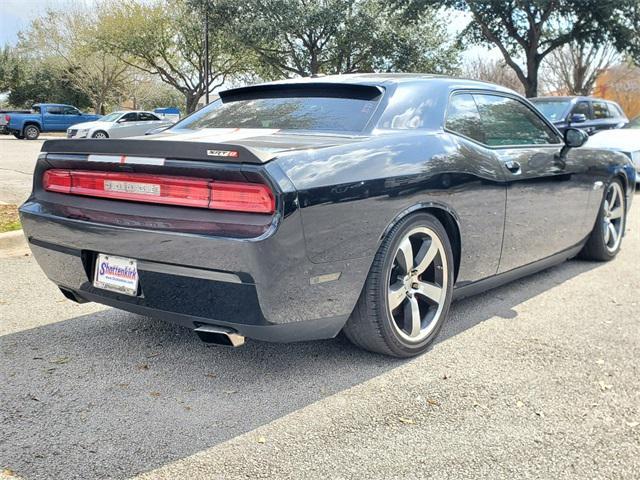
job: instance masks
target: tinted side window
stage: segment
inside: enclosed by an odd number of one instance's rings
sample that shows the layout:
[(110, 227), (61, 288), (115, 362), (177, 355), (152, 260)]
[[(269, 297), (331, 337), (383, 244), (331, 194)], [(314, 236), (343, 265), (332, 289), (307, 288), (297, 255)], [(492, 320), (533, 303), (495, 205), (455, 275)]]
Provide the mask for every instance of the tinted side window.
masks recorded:
[(609, 106), (609, 110), (613, 117), (623, 117), (624, 115), (621, 109), (618, 105), (613, 103), (609, 103), (608, 106)]
[(451, 97), (447, 111), (447, 115), (445, 127), (449, 130), (482, 143), (486, 143), (479, 112), (472, 94), (457, 94)]
[(59, 115), (63, 113), (63, 107), (51, 106), (50, 107), (46, 107), (46, 110), (47, 114)]
[(590, 117), (590, 113), (589, 102), (585, 101), (581, 101), (577, 103), (576, 104), (572, 111), (572, 115), (581, 114), (585, 115), (588, 120)]
[(492, 146), (506, 146), (552, 144), (560, 143), (560, 140), (553, 130), (531, 109), (521, 102), (511, 98), (485, 94), (474, 94), (473, 96), (478, 106), (485, 136), (485, 144)]
[(137, 113), (133, 112), (129, 113), (128, 113), (121, 117), (121, 121), (122, 120), (125, 122), (133, 122), (137, 121)]
[(81, 113), (76, 109), (77, 108), (72, 107), (64, 107), (63, 109), (63, 113), (67, 115), (77, 115)]
[(595, 101), (593, 103), (593, 119), (600, 119), (613, 118), (605, 102)]
[(139, 121), (154, 121), (159, 120), (159, 118), (152, 114), (144, 112), (141, 112), (137, 115), (139, 115)]

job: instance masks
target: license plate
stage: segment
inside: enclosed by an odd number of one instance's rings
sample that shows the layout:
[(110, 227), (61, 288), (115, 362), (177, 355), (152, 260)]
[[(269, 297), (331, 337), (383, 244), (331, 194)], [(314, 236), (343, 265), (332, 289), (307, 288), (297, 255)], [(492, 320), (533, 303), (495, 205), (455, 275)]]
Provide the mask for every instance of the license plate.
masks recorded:
[(98, 254), (96, 262), (94, 279), (93, 284), (95, 287), (129, 295), (136, 296), (138, 289), (138, 277), (137, 264), (136, 260), (104, 254)]

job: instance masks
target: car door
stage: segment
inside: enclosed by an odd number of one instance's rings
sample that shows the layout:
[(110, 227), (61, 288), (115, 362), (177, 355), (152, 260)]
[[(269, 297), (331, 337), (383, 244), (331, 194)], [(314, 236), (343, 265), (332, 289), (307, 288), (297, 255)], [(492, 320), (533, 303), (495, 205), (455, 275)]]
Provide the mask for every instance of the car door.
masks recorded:
[(60, 130), (65, 130), (69, 127), (78, 123), (83, 123), (83, 118), (80, 111), (76, 108), (71, 106), (62, 106), (61, 125), (63, 128)]
[(109, 138), (122, 138), (132, 136), (136, 136), (135, 131), (138, 121), (138, 112), (130, 112), (121, 116), (109, 131)]
[(65, 122), (63, 112), (63, 106), (44, 106), (40, 108), (44, 110), (42, 115), (43, 125), (43, 129), (46, 131), (62, 131), (66, 130)]
[(139, 112), (139, 116), (138, 123), (136, 130), (136, 135), (144, 135), (148, 131), (154, 128), (157, 128), (165, 123), (160, 118), (153, 114), (146, 112)]
[(592, 186), (585, 166), (561, 154), (564, 144), (562, 138), (534, 109), (517, 97), (506, 94), (488, 93), (474, 93), (474, 98), (478, 106), (484, 134), (484, 143), (494, 151), (502, 165), (507, 183), (507, 197), (502, 251), (498, 273), (505, 272), (550, 256), (578, 244), (584, 237), (584, 224), (590, 192)]
[(617, 122), (613, 114), (610, 110), (607, 102), (599, 100), (595, 100), (592, 102), (593, 114), (593, 122), (594, 132), (608, 129), (615, 128)]

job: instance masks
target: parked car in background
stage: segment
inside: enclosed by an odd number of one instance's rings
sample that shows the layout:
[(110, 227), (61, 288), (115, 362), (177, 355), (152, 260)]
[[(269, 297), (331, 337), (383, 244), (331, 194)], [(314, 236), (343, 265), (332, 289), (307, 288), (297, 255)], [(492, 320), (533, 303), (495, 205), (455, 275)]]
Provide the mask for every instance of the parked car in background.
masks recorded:
[(30, 110), (0, 110), (0, 134), (9, 134), (7, 126), (9, 119), (11, 114), (26, 114), (30, 113)]
[(25, 235), (40, 266), (67, 298), (80, 302), (93, 301), (141, 314), (172, 321), (193, 329), (206, 342), (237, 346), (249, 338), (282, 342), (329, 338), (343, 330), (352, 343), (376, 352), (403, 357), (424, 353), (444, 323), (452, 300), (483, 291), (579, 255), (592, 260), (612, 260), (619, 251), (635, 186), (635, 171), (628, 158), (616, 152), (580, 148), (589, 138), (584, 131), (569, 128), (562, 136), (527, 100), (507, 88), (482, 82), (415, 74), (357, 74), (285, 81), (222, 91), (220, 98), (158, 135), (112, 141), (50, 140), (44, 144), (35, 169), (32, 195), (20, 209)]
[(79, 109), (70, 105), (58, 104), (34, 104), (30, 113), (7, 114), (7, 130), (17, 138), (21, 139), (34, 140), (38, 138), (41, 132), (54, 132), (58, 131), (62, 132), (66, 131), (69, 126), (81, 122), (92, 121), (100, 118), (100, 115), (86, 114), (82, 113)]
[(131, 137), (135, 136), (144, 135), (148, 130), (163, 127), (167, 127), (176, 122), (167, 119), (163, 120), (153, 113), (145, 111), (116, 111), (105, 116), (96, 121), (81, 123), (70, 126), (67, 130), (67, 138), (94, 138), (98, 139)]
[(577, 96), (573, 97), (541, 97), (529, 99), (562, 133), (569, 127), (574, 127), (582, 129), (591, 135), (596, 132), (602, 130), (621, 128), (628, 123), (628, 119), (618, 104), (612, 101), (589, 97)]
[(631, 159), (635, 166), (637, 172), (636, 179), (640, 184), (640, 115), (631, 121), (623, 129), (609, 130), (600, 132), (592, 136), (587, 143), (587, 148), (595, 148), (609, 150), (623, 153)]
[(153, 111), (156, 115), (163, 119), (172, 120), (175, 124), (180, 118), (180, 109), (173, 107), (165, 107), (161, 108), (155, 108)]

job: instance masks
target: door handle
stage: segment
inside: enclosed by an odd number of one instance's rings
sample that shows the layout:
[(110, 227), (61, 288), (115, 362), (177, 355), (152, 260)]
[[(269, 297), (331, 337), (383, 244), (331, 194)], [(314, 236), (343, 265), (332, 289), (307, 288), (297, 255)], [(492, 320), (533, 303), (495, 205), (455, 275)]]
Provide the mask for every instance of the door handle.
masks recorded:
[(511, 173), (516, 174), (516, 175), (521, 173), (521, 166), (519, 162), (510, 160), (511, 161), (506, 161), (504, 164), (506, 169), (510, 171)]

